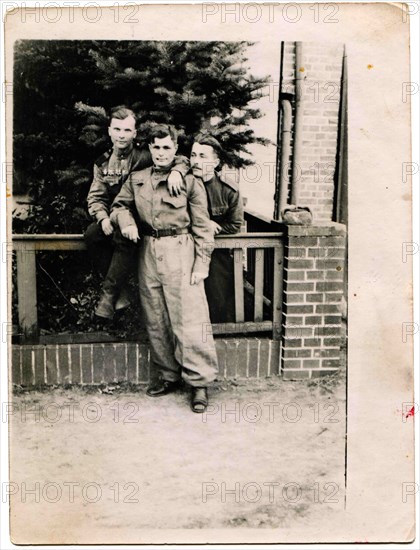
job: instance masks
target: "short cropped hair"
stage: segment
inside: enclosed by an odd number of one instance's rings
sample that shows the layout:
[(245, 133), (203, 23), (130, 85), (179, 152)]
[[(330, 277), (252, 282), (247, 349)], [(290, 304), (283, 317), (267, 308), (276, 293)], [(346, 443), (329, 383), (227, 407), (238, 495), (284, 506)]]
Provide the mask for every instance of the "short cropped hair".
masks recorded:
[(134, 118), (134, 119), (137, 124), (137, 118), (134, 112), (130, 109), (122, 105), (123, 106), (119, 106), (112, 108), (110, 113), (109, 120), (109, 124), (111, 124), (112, 119), (124, 120), (126, 118), (130, 116)]
[(194, 143), (199, 143), (197, 144), (211, 146), (216, 154), (220, 161), (222, 161), (223, 155), (223, 150), (221, 145), (219, 141), (215, 137), (208, 133), (201, 132), (194, 137)]
[(212, 147), (213, 150), (219, 161), (219, 164), (215, 167), (215, 171), (218, 172), (222, 169), (222, 167), (225, 162), (225, 154), (221, 145), (219, 141), (211, 134), (207, 132), (199, 132), (194, 138), (194, 143), (197, 143), (201, 145), (206, 145)]
[(178, 134), (174, 126), (169, 124), (157, 124), (152, 126), (149, 132), (147, 140), (147, 144), (152, 144), (156, 138), (161, 139), (169, 136), (175, 144), (177, 144), (178, 138)]

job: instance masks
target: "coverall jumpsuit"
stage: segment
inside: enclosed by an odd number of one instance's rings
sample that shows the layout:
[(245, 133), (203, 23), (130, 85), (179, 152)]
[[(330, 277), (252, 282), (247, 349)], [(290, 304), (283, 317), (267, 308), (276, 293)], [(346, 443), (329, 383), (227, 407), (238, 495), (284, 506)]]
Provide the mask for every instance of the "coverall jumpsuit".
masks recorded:
[[(175, 382), (182, 377), (187, 384), (197, 387), (206, 386), (215, 379), (217, 371), (217, 356), (212, 333), (203, 281), (194, 285), (190, 283), (192, 271), (208, 274), (214, 239), (209, 222), (206, 193), (202, 183), (191, 175), (185, 176), (181, 194), (176, 197), (170, 197), (166, 184), (167, 171), (155, 168), (148, 168), (130, 175), (114, 202), (111, 219), (118, 222), (121, 230), (130, 225), (137, 223), (142, 239), (139, 256), (139, 285), (140, 297), (145, 316), (151, 348), (153, 378), (159, 370), (163, 380)], [(173, 231), (173, 235), (159, 237), (155, 230)]]

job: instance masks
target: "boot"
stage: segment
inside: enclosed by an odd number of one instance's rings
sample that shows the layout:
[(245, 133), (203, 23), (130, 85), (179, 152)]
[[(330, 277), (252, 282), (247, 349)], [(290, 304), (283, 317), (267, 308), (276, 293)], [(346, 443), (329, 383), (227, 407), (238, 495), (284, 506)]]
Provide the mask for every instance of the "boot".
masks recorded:
[(193, 387), (191, 397), (191, 408), (193, 412), (198, 413), (203, 413), (206, 411), (208, 404), (208, 396), (206, 387)]
[(115, 304), (115, 310), (118, 311), (128, 308), (131, 304), (130, 293), (129, 289), (127, 285), (124, 285), (122, 288), (118, 298)]
[(114, 306), (115, 296), (111, 292), (103, 291), (97, 306), (95, 310), (95, 314), (96, 316), (108, 319), (113, 319), (115, 311)]
[(114, 235), (114, 250), (109, 268), (102, 287), (102, 293), (101, 298), (95, 311), (95, 315), (109, 319), (113, 319), (115, 312), (115, 306), (117, 301), (117, 297), (120, 296), (121, 300), (118, 306), (118, 310), (125, 306), (127, 302), (127, 298), (122, 294), (121, 289), (125, 287), (127, 279), (130, 274), (133, 270), (137, 255), (137, 250), (135, 244), (122, 237), (117, 230)]

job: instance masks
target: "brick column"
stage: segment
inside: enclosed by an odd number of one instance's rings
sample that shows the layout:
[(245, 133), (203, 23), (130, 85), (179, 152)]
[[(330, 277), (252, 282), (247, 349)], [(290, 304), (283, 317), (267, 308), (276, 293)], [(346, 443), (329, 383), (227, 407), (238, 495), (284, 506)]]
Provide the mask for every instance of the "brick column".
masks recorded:
[(302, 379), (330, 374), (340, 368), (340, 351), (342, 318), (341, 305), (344, 294), (344, 274), (346, 226), (332, 222), (321, 226), (287, 226), (285, 257), (283, 328), (281, 351), (281, 372), (284, 379)]
[[(298, 174), (300, 185), (299, 204), (309, 206), (313, 213), (315, 223), (321, 225), (331, 220), (333, 211), (334, 181), (333, 175), (336, 169), (336, 162), (343, 53), (343, 44), (304, 42), (302, 46), (302, 71), (304, 78), (302, 85), (301, 107), (303, 111), (302, 142), (302, 152)], [(295, 42), (285, 42), (283, 68), (282, 93), (295, 95)]]

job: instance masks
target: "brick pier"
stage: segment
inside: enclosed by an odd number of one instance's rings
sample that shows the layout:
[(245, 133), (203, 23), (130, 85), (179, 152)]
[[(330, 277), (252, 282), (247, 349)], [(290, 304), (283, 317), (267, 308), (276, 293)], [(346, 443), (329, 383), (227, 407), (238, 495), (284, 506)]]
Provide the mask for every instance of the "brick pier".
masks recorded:
[(288, 226), (288, 233), (286, 245), (284, 287), (285, 293), (282, 328), (283, 332), (281, 351), (281, 372), (284, 379), (300, 379), (314, 377), (335, 372), (340, 366), (340, 349), (342, 329), (342, 303), (344, 295), (344, 281), (346, 229), (343, 224), (330, 223), (322, 226), (313, 227), (297, 226)]

